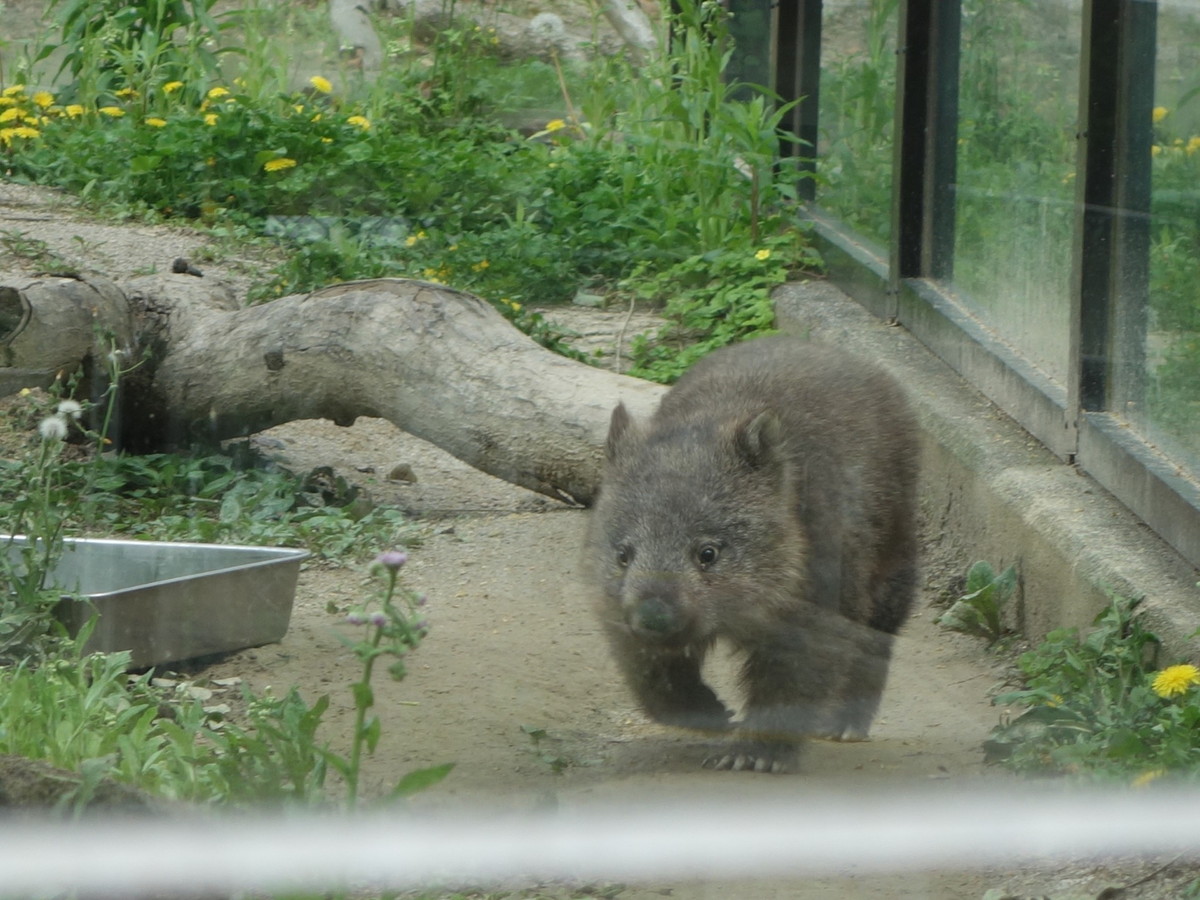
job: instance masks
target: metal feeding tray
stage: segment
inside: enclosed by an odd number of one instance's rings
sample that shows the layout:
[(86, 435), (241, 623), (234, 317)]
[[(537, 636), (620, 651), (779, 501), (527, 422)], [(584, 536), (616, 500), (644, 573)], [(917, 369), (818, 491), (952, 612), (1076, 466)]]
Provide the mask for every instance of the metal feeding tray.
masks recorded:
[[(310, 553), (295, 549), (108, 539), (66, 539), (58, 562), (51, 574), (50, 583), (65, 593), (57, 614), (73, 635), (96, 613), (99, 618), (83, 649), (87, 652), (130, 651), (133, 669), (279, 641), (286, 633), (292, 610), (300, 564)], [(12, 561), (18, 562), (26, 537), (2, 538)]]

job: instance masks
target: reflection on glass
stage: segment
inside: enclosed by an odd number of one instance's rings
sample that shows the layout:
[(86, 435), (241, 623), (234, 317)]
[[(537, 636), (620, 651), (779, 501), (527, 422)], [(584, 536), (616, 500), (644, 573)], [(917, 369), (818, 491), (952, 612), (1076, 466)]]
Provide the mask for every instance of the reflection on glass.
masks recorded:
[(1135, 423), (1169, 452), (1183, 459), (1195, 471), (1200, 470), (1200, 12), (1193, 6), (1162, 5), (1159, 15), (1152, 159), (1150, 294), (1151, 309), (1145, 357), (1147, 368), (1147, 405), (1142, 416), (1134, 409)]
[(1080, 18), (1079, 3), (1049, 4), (969, 0), (963, 4), (963, 20), (956, 198), (955, 282), (973, 311), (1055, 381), (1065, 382), (1068, 350), (1068, 323), (1074, 191), (1074, 129), (1078, 83)]
[(821, 125), (818, 197), (820, 204), (861, 235), (884, 242), (890, 233), (890, 214), (893, 118), (895, 94), (895, 40), (897, 0), (855, 0), (842, 4), (826, 4), (822, 22)]

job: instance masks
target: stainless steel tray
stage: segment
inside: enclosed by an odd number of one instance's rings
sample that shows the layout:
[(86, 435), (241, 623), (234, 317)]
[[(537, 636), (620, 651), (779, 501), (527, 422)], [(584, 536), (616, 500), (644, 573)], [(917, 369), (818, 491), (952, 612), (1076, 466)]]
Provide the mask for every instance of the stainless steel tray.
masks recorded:
[[(107, 539), (66, 539), (60, 560), (51, 574), (51, 585), (65, 593), (57, 613), (73, 635), (96, 613), (99, 619), (84, 648), (85, 652), (129, 650), (134, 669), (278, 641), (286, 633), (292, 610), (300, 564), (310, 553), (298, 549)], [(15, 559), (27, 541), (22, 537), (0, 536), (0, 547)]]

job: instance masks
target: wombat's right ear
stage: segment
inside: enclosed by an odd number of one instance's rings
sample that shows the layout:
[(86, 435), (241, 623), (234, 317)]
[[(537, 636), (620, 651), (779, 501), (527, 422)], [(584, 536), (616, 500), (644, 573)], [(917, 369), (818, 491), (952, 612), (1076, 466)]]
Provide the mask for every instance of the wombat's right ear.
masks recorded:
[(606, 444), (607, 458), (611, 461), (615, 461), (621, 453), (623, 447), (627, 446), (636, 429), (632, 416), (622, 402), (619, 402), (611, 415)]
[(777, 461), (779, 457), (779, 448), (782, 443), (782, 424), (775, 412), (768, 410), (759, 413), (747, 422), (740, 424), (735, 432), (735, 442), (741, 456), (754, 467), (761, 467)]

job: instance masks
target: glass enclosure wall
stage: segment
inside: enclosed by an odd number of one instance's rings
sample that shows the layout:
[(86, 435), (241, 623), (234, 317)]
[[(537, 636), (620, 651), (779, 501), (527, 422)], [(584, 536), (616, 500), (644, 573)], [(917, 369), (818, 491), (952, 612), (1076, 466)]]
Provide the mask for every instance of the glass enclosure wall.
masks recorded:
[(1145, 351), (1147, 392), (1145, 403), (1124, 410), (1135, 425), (1188, 464), (1193, 471), (1200, 470), (1200, 13), (1194, 3), (1160, 3), (1156, 56), (1153, 122), (1150, 260), (1150, 308)]
[(954, 285), (964, 303), (1055, 382), (1065, 386), (1069, 345), (1068, 321), (1075, 183), (1075, 127), (1079, 80), (1080, 2), (1030, 4), (1020, 0), (967, 0), (962, 12), (954, 262)]
[(818, 177), (811, 213), (819, 242), (831, 253), (831, 278), (881, 316), (897, 318), (952, 365), (964, 374), (1060, 457), (1080, 465), (1196, 564), (1200, 566), (1200, 6), (1181, 0), (1060, 0), (788, 0), (777, 9), (773, 39), (782, 59), (807, 62), (775, 73), (784, 101), (798, 99), (817, 140), (814, 166)]
[(848, 0), (824, 3), (822, 27), (820, 137), (817, 149), (817, 201), (826, 209), (866, 238), (885, 243), (889, 235), (892, 184), (893, 124), (895, 100), (895, 40), (898, 0)]

